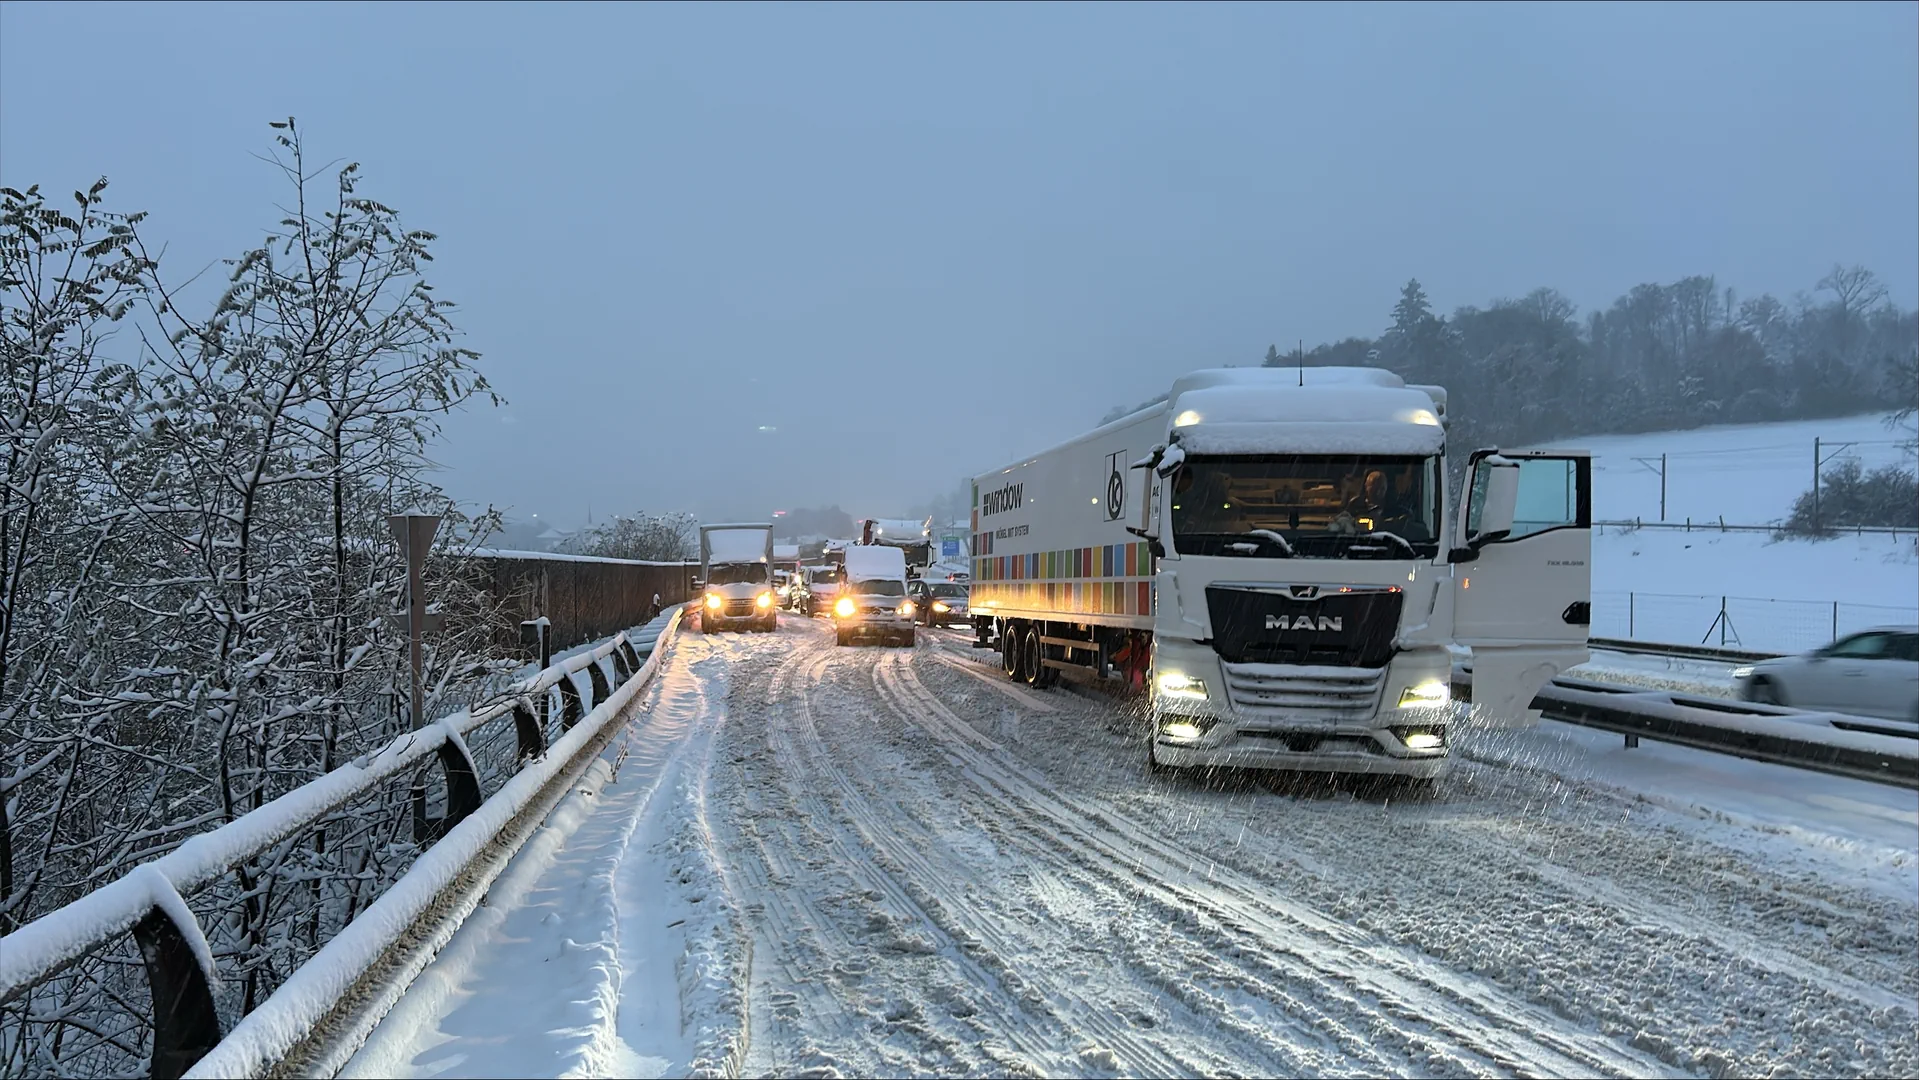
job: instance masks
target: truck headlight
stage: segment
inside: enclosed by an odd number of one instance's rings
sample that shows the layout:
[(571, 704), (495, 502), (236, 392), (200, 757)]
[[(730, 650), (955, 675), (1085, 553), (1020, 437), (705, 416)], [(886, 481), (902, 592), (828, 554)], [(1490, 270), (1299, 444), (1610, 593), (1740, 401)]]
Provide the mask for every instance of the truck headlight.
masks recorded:
[(1450, 701), (1450, 685), (1446, 682), (1434, 679), (1424, 681), (1404, 690), (1399, 699), (1398, 707), (1402, 708), (1443, 706)]
[(1172, 698), (1203, 700), (1207, 698), (1207, 689), (1202, 681), (1178, 672), (1162, 672), (1157, 676), (1156, 687), (1161, 696)]
[(900, 605), (897, 612), (900, 617), (911, 617), (917, 611), (913, 601), (907, 600)]
[(722, 607), (723, 601), (721, 597), (717, 594), (708, 594), (705, 599), (705, 607), (716, 610)]
[(841, 597), (834, 605), (834, 613), (840, 617), (850, 617), (856, 613), (856, 605), (850, 597)]
[(762, 609), (771, 608), (774, 598), (772, 593), (760, 593), (756, 599), (756, 606)]
[(937, 613), (947, 613), (951, 611), (950, 605), (936, 600), (933, 604), (933, 611)]

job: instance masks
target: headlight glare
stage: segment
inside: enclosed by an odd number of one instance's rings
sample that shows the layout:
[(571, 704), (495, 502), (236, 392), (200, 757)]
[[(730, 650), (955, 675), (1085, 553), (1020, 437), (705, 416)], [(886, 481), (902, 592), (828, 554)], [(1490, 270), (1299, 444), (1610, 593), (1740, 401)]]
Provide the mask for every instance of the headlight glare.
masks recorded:
[(720, 595), (711, 593), (705, 597), (705, 604), (707, 608), (716, 610), (722, 607), (723, 601)]
[(770, 608), (774, 598), (772, 593), (760, 593), (756, 599), (756, 606), (762, 609)]
[(1157, 676), (1156, 687), (1161, 696), (1171, 698), (1203, 700), (1207, 697), (1206, 685), (1202, 681), (1179, 672), (1162, 672)]
[(902, 602), (898, 609), (898, 615), (902, 617), (910, 617), (915, 614), (916, 608), (913, 602), (909, 600)]
[(840, 617), (850, 617), (856, 613), (856, 605), (850, 597), (842, 597), (834, 605), (834, 613)]

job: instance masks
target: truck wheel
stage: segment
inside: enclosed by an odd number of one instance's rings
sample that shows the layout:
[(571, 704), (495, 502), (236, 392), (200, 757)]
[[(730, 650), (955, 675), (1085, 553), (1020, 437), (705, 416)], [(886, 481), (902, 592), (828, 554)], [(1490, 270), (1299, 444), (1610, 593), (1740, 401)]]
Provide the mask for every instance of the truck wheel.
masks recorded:
[(1019, 680), (1019, 651), (1022, 638), (1016, 629), (1002, 625), (1000, 641), (1003, 671), (1011, 679)]
[(1047, 670), (1041, 662), (1042, 652), (1038, 628), (1029, 626), (1022, 635), (1020, 653), (1021, 669), (1020, 673), (1021, 681), (1036, 688), (1041, 685), (1042, 673)]
[(1177, 771), (1175, 767), (1157, 761), (1155, 743), (1149, 735), (1146, 759), (1148, 772), (1155, 775), (1168, 775)]

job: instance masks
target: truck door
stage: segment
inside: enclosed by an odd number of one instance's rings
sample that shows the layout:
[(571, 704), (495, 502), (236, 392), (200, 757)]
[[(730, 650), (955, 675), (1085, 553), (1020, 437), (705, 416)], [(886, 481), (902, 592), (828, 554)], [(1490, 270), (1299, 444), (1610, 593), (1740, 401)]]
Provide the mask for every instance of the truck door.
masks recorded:
[(1531, 699), (1553, 676), (1587, 661), (1591, 590), (1591, 455), (1582, 451), (1479, 451), (1472, 456), (1453, 552), (1454, 640), (1472, 650), (1472, 698), (1481, 720), (1519, 727), (1536, 722), (1539, 714), (1530, 708)]

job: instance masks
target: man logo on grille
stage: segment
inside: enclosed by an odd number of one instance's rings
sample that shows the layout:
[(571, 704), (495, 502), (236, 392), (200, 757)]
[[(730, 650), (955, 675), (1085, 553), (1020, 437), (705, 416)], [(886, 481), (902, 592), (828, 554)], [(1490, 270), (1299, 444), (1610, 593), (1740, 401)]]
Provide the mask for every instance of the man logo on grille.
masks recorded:
[(1122, 471), (1127, 452), (1123, 450), (1108, 456), (1108, 476), (1105, 506), (1105, 514), (1108, 521), (1118, 520), (1124, 512), (1125, 494), (1125, 477)]

